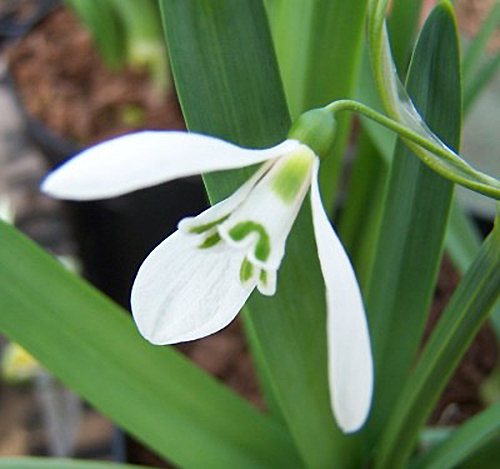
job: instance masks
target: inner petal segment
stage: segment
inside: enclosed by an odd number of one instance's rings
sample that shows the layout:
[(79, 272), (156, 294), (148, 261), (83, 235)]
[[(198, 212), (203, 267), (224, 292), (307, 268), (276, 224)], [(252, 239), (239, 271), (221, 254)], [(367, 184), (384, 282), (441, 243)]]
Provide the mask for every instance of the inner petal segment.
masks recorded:
[(267, 270), (277, 270), (284, 254), (286, 240), (298, 213), (311, 182), (311, 173), (313, 164), (317, 157), (308, 147), (302, 145), (295, 153), (279, 158), (270, 169), (252, 189), (244, 201), (234, 210), (229, 218), (218, 225), (217, 228), (223, 240), (234, 247), (247, 250), (247, 258), (258, 267)]

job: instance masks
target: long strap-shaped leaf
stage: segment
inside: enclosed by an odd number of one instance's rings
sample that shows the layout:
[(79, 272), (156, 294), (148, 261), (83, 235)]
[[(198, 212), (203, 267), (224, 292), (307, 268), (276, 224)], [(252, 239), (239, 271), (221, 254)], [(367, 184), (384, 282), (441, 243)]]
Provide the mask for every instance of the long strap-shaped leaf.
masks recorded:
[(92, 4), (84, 0), (64, 0), (68, 4), (82, 20), (92, 35), (94, 41), (97, 46), (102, 59), (110, 69), (117, 70), (122, 66), (125, 59), (125, 42), (117, 16), (112, 4), (106, 1)]
[(491, 80), (496, 72), (500, 67), (500, 53), (496, 52), (492, 57), (488, 57), (487, 50), (489, 41), (491, 37), (495, 32), (500, 24), (500, 3), (496, 2), (491, 9), (483, 23), (479, 32), (475, 38), (470, 43), (463, 60), (464, 106), (464, 114), (469, 110), (484, 88)]
[(496, 3), (492, 7), (484, 21), (479, 32), (469, 45), (463, 59), (463, 68), (464, 82), (472, 82), (474, 75), (477, 71), (478, 66), (486, 53), (489, 41), (497, 29), (500, 22), (500, 4)]
[[(447, 252), (462, 275), (471, 263), (480, 246), (481, 237), (479, 236), (478, 231), (457, 200), (455, 200), (450, 216), (445, 243)], [(376, 148), (383, 164), (388, 167), (392, 162), (393, 146), (392, 133), (381, 127), (374, 122), (366, 118), (362, 118), (361, 122)], [(358, 94), (358, 99), (373, 108), (382, 111), (382, 106), (376, 94), (375, 85), (368, 66), (368, 57), (365, 57), (362, 67), (361, 79)], [(491, 314), (496, 334), (500, 338), (500, 303)], [(381, 170), (369, 173), (376, 182), (370, 182), (371, 186), (378, 184), (383, 185), (375, 178), (381, 178)], [(358, 259), (354, 258), (357, 270), (363, 275), (368, 266), (358, 264)], [(370, 213), (359, 213), (363, 219), (373, 219), (374, 215)], [(362, 233), (362, 242), (366, 238), (371, 238), (371, 233)], [(349, 245), (351, 244), (349, 237), (342, 237), (343, 242)], [(341, 218), (340, 235), (345, 234)], [(346, 204), (351, 205), (348, 197)], [(371, 254), (369, 251), (367, 256), (369, 260)], [(366, 263), (364, 257), (361, 262)], [(371, 205), (367, 203), (368, 210)]]
[[(374, 77), (379, 89), (383, 104), (390, 117), (402, 122), (425, 138), (440, 147), (439, 156), (412, 142), (406, 140), (406, 144), (410, 147), (419, 158), (437, 172), (445, 177), (473, 190), (500, 200), (500, 181), (473, 168), (448, 146), (439, 139), (429, 128), (416, 109), (402, 86), (396, 73), (385, 22), (385, 10), (389, 0), (370, 0), (367, 19), (369, 43)], [(446, 4), (452, 9), (450, 0), (440, 0)]]
[(342, 212), (338, 226), (340, 237), (355, 267), (358, 279), (363, 290), (365, 289), (367, 279), (371, 270), (372, 261), (376, 253), (376, 245), (383, 205), (382, 206), (385, 184), (388, 178), (389, 167), (381, 157), (366, 130), (362, 128), (356, 158), (352, 165), (345, 208)]
[[(367, 300), (376, 364), (376, 394), (371, 429), (378, 434), (403, 383), (416, 353), (425, 324), (439, 266), (453, 190), (453, 184), (432, 171), (415, 156), (401, 141), (397, 143), (385, 203), (374, 266), (367, 292)], [(449, 8), (441, 4), (433, 12), (425, 24), (413, 55), (408, 77), (407, 89), (428, 124), (447, 144), (457, 148), (460, 136), (460, 60), (454, 18)]]
[(414, 42), (420, 17), (423, 2), (411, 0), (398, 0), (392, 4), (388, 26), (392, 44), (394, 60), (401, 76), (405, 76), (406, 70)]
[[(268, 0), (268, 11), (282, 77), (292, 117), (296, 118), (304, 112), (310, 109), (324, 106), (335, 100), (353, 97), (359, 71), (360, 54), (367, 0), (358, 0), (354, 2), (342, 0), (317, 0), (313, 1), (295, 0)], [(344, 161), (346, 145), (348, 140), (351, 117), (348, 113), (338, 114), (335, 141), (332, 150), (321, 166), (322, 192), (327, 209), (332, 208), (336, 193), (338, 181)]]
[[(285, 138), (290, 123), (264, 9), (260, 0), (161, 0), (173, 70), (185, 118), (190, 130), (219, 136), (243, 145), (262, 147), (277, 143)], [(287, 243), (287, 253), (279, 272), (277, 294), (269, 299), (255, 292), (248, 304), (249, 318), (260, 343), (260, 349), (267, 364), (279, 406), (301, 453), (308, 466), (341, 468), (350, 455), (343, 445), (344, 440), (334, 422), (329, 403), (327, 379), (324, 289), (314, 242), (309, 204), (304, 204)], [(206, 175), (205, 181), (212, 202), (226, 197), (248, 178), (248, 170)]]
[(232, 469), (236, 467), (255, 468), (299, 467), (293, 446), (285, 431), (200, 370), (173, 348), (151, 346), (139, 335), (130, 317), (111, 301), (69, 272), (34, 244), (4, 223), (0, 222), (0, 331), (25, 347), (58, 377), (124, 428), (160, 454), (184, 468), (202, 469), (212, 467)]
[[(500, 436), (500, 403), (485, 410), (462, 425), (454, 432), (450, 438), (430, 450), (429, 454), (424, 456), (421, 461), (411, 465), (411, 469), (452, 469), (456, 467), (470, 456), (475, 454)], [(500, 448), (497, 441), (497, 457), (500, 456)], [(495, 467), (497, 467), (498, 461), (497, 458)], [(485, 466), (474, 466), (483, 468)]]
[(425, 347), (415, 369), (409, 377), (392, 413), (383, 435), (375, 467), (379, 469), (398, 469), (404, 467), (412, 451), (421, 429), (427, 420), (445, 385), (479, 329), (486, 319), (493, 305), (500, 298), (500, 227), (497, 221), (494, 230), (486, 240), (474, 262), (460, 283)]

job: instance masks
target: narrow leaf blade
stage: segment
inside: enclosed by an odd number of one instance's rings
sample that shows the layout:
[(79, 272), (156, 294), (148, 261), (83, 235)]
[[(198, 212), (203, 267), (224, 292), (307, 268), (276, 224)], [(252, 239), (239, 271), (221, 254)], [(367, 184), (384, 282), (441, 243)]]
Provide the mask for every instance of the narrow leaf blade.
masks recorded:
[(485, 410), (458, 427), (451, 437), (431, 450), (429, 455), (426, 456), (423, 464), (419, 464), (411, 465), (412, 469), (453, 469), (496, 439), (500, 434), (500, 403)]
[(424, 348), (417, 365), (407, 380), (404, 388), (395, 405), (383, 435), (377, 458), (376, 469), (388, 468), (395, 469), (404, 467), (413, 449), (421, 429), (425, 423), (445, 386), (481, 326), (487, 318), (493, 306), (500, 296), (500, 228), (497, 222), (493, 231), (486, 240), (471, 266), (455, 291), (445, 311), (437, 324)]
[[(67, 271), (57, 262), (11, 227), (0, 221), (0, 330), (29, 351), (57, 376), (87, 400), (162, 456), (186, 468), (226, 467), (271, 468), (292, 466), (297, 463), (292, 443), (284, 430), (200, 370), (173, 348), (152, 346), (139, 335), (130, 316), (101, 294)], [(284, 450), (275, 452), (276, 446)]]
[[(389, 411), (404, 381), (417, 350), (426, 320), (436, 281), (453, 190), (452, 183), (442, 178), (431, 170), (400, 142), (398, 142), (393, 160), (379, 237), (376, 257), (367, 294), (367, 301), (377, 366), (377, 391), (371, 429), (376, 435), (383, 426)], [(460, 68), (457, 37), (454, 19), (448, 8), (439, 5), (427, 20), (414, 52), (408, 75), (407, 89), (429, 125), (452, 147), (458, 147), (460, 136)]]
[[(174, 74), (188, 127), (192, 130), (218, 136), (245, 146), (266, 147), (285, 139), (290, 122), (264, 8), (260, 1), (224, 0), (216, 2), (187, 0), (180, 2), (173, 0), (162, 0), (163, 13)], [(287, 253), (279, 272), (277, 294), (270, 298), (254, 293), (247, 305), (247, 319), (255, 332), (283, 416), (306, 464), (311, 467), (342, 467), (342, 460), (347, 458), (340, 431), (336, 426), (330, 408), (327, 380), (325, 294), (314, 242), (309, 204), (304, 204), (287, 243)], [(246, 180), (249, 171), (233, 171), (204, 176), (210, 199), (214, 202), (227, 196)]]

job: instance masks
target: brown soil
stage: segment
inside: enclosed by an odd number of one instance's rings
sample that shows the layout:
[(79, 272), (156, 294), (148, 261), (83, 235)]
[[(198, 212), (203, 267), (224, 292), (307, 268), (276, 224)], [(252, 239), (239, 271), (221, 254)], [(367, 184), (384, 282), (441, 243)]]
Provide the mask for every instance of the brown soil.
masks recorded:
[[(456, 5), (457, 19), (460, 25), (461, 32), (467, 36), (472, 37), (478, 33), (482, 24), (488, 16), (489, 13), (496, 3), (496, 0), (458, 0)], [(497, 31), (493, 36), (490, 45), (490, 50), (499, 50), (500, 46), (500, 31), (498, 28)]]
[(110, 137), (140, 129), (181, 129), (185, 128), (179, 106), (174, 93), (165, 96), (151, 85), (146, 74), (138, 71), (124, 70), (114, 73), (109, 71), (101, 61), (93, 45), (90, 34), (80, 24), (71, 12), (64, 8), (59, 8), (8, 51), (10, 68), (24, 104), (31, 115), (45, 123), (55, 134), (65, 136), (83, 144), (95, 143)]

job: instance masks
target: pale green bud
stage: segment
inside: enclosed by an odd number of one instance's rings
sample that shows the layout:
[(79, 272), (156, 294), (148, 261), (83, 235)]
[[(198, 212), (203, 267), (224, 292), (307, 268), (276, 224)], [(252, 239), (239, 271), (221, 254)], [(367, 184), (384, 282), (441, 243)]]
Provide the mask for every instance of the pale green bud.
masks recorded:
[(329, 111), (321, 108), (308, 111), (301, 115), (294, 123), (289, 131), (288, 138), (297, 140), (311, 148), (320, 158), (327, 155), (334, 142), (336, 127), (336, 120)]

